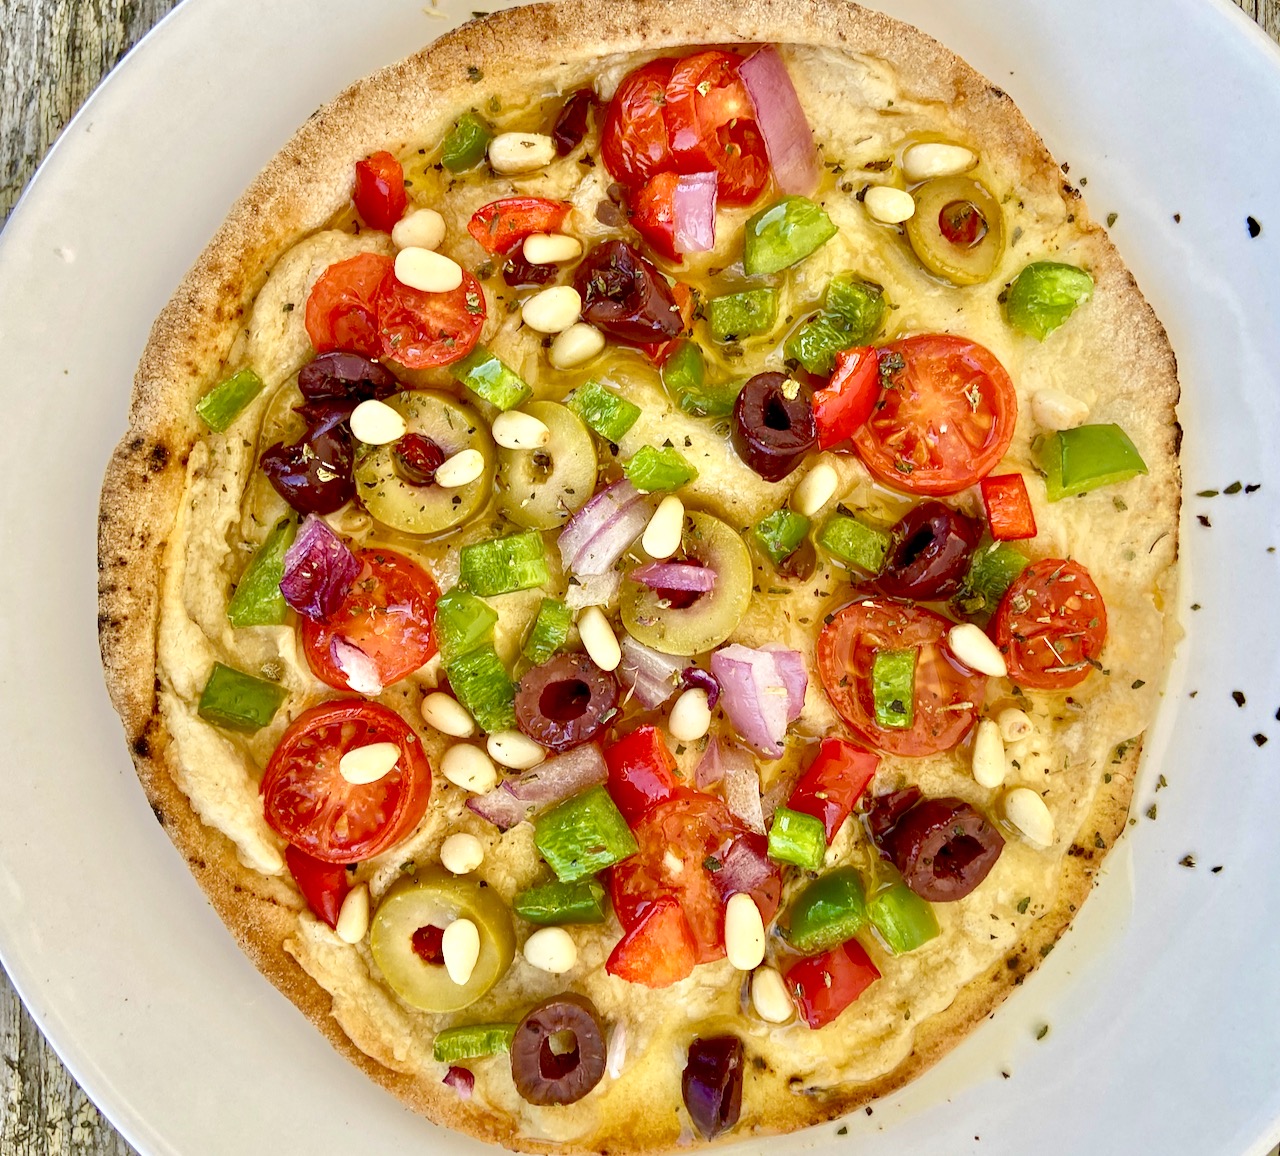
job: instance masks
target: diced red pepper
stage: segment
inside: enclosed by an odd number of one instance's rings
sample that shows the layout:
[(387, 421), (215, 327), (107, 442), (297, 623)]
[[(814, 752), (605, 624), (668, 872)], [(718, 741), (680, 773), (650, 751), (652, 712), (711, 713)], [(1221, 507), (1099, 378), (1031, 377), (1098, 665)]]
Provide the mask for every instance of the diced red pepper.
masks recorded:
[(285, 851), (286, 864), (313, 913), (332, 928), (336, 926), (342, 904), (351, 889), (345, 866), (320, 861), (290, 844)]
[(851, 939), (820, 955), (799, 960), (784, 972), (784, 980), (795, 1001), (800, 1017), (813, 1029), (821, 1028), (835, 1019), (867, 989), (881, 975), (857, 939)]
[(682, 325), (680, 335), (667, 341), (643, 345), (639, 347), (659, 369), (682, 337), (687, 334), (692, 324), (695, 305), (694, 292), (690, 286), (677, 280), (671, 286), (672, 295), (678, 307)]
[(497, 200), (483, 206), (473, 214), (467, 226), (469, 233), (487, 252), (506, 254), (529, 234), (556, 232), (572, 209), (571, 203), (535, 197), (511, 197)]
[(379, 151), (356, 163), (353, 201), (362, 220), (372, 228), (389, 232), (402, 217), (407, 206), (403, 168), (396, 158), (389, 152)]
[(655, 251), (672, 261), (681, 262), (682, 258), (675, 247), (675, 210), (674, 197), (679, 176), (676, 172), (664, 172), (654, 176), (631, 197), (632, 224)]
[(821, 742), (816, 758), (797, 782), (787, 803), (790, 810), (806, 813), (823, 820), (828, 846), (873, 777), (878, 766), (879, 756), (843, 739), (827, 738)]
[(1037, 530), (1033, 510), (1023, 476), (1017, 473), (998, 475), (990, 475), (982, 479), (980, 485), (990, 530), (993, 538), (999, 541), (1019, 540), (1035, 537)]
[(820, 448), (829, 448), (849, 438), (868, 421), (880, 392), (878, 352), (872, 347), (856, 347), (838, 353), (834, 370), (826, 386), (815, 391), (813, 397), (814, 414)]
[(604, 756), (608, 769), (608, 791), (628, 824), (634, 826), (651, 807), (675, 797), (678, 783), (675, 778), (676, 763), (658, 727), (645, 724), (605, 749)]
[(619, 941), (606, 962), (606, 972), (622, 979), (654, 988), (666, 987), (689, 976), (697, 960), (697, 947), (688, 920), (678, 902), (671, 897), (662, 897), (649, 906), (640, 919)]

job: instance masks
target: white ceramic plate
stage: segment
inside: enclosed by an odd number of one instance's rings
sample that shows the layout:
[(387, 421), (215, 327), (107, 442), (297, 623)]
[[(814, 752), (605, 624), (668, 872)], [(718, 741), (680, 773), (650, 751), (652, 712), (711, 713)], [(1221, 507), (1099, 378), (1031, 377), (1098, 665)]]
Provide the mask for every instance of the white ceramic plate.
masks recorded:
[[(1111, 233), (1169, 331), (1182, 367), (1185, 487), (1183, 616), (1188, 628), (1133, 805), (1144, 817), (1162, 772), (1158, 822), (1138, 819), (1072, 934), (992, 1021), (908, 1091), (848, 1120), (848, 1144), (867, 1156), (902, 1152), (1260, 1154), (1280, 1133), (1280, 767), (1280, 615), (1277, 611), (1280, 471), (1273, 441), (1280, 422), (1280, 186), (1275, 159), (1280, 110), (1280, 53), (1226, 1), (1192, 0), (1116, 4), (1109, 0), (885, 0), (884, 8), (938, 36), (1012, 94), (1101, 217), (1119, 214)], [(238, 951), (150, 814), (101, 683), (95, 636), (95, 519), (101, 470), (124, 425), (130, 378), (151, 322), (232, 201), (300, 121), (349, 81), (407, 53), (470, 13), (464, 0), (424, 11), (424, 0), (186, 1), (104, 85), (67, 130), (0, 238), (0, 389), (7, 435), (0, 456), (0, 735), (0, 949), (9, 974), (76, 1077), (134, 1144), (147, 1154), (380, 1152), (443, 1144), (454, 1154), (481, 1148), (411, 1116), (337, 1056)], [(835, 1124), (771, 1146), (771, 1151), (831, 1146)], [(1263, 487), (1251, 495), (1195, 497), (1238, 480)], [(1263, 224), (1260, 238), (1249, 238), (1247, 214)]]

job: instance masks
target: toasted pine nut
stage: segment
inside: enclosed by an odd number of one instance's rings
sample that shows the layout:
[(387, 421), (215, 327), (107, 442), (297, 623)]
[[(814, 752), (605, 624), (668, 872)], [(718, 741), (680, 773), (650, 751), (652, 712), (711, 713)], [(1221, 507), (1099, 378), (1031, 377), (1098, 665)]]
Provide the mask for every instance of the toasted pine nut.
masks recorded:
[(422, 703), (421, 712), (426, 725), (448, 736), (460, 738), (469, 738), (475, 731), (475, 724), (469, 712), (455, 699), (446, 693), (437, 691), (425, 696)]
[(478, 449), (468, 448), (453, 455), (444, 461), (436, 470), (435, 483), (445, 488), (459, 488), (477, 480), (484, 472), (485, 464), (483, 455)]
[(1044, 848), (1053, 844), (1055, 832), (1053, 818), (1044, 801), (1038, 793), (1026, 787), (1019, 787), (1012, 790), (1004, 797), (1004, 808), (1006, 819), (1030, 841)]
[(1034, 724), (1028, 715), (1020, 709), (1015, 707), (1010, 707), (1001, 711), (996, 718), (1002, 739), (1007, 743), (1014, 742), (1027, 738), (1034, 732)]
[(984, 717), (978, 722), (972, 755), (972, 770), (975, 781), (981, 786), (990, 789), (1000, 786), (1004, 781), (1007, 769), (1004, 745), (996, 721)]
[(648, 523), (642, 537), (642, 545), (647, 554), (656, 559), (667, 559), (676, 552), (682, 541), (685, 508), (681, 499), (675, 495), (668, 495), (662, 499)]
[(1032, 413), (1038, 425), (1047, 430), (1058, 431), (1075, 428), (1084, 423), (1089, 414), (1089, 407), (1081, 400), (1061, 390), (1053, 388), (1046, 388), (1037, 391), (1032, 398)]
[(741, 971), (752, 971), (763, 962), (765, 950), (765, 931), (762, 916), (754, 899), (748, 893), (740, 892), (730, 897), (725, 910), (725, 939), (727, 956), (732, 966)]
[(756, 969), (752, 977), (751, 992), (752, 1003), (755, 1010), (762, 1019), (770, 1023), (784, 1023), (792, 1017), (794, 1010), (792, 1000), (785, 983), (779, 971), (773, 967), (763, 966)]
[(393, 770), (399, 761), (401, 750), (398, 743), (386, 741), (374, 743), (350, 749), (341, 756), (339, 763), (340, 775), (348, 782), (354, 784), (367, 784), (379, 781)]
[(341, 906), (335, 928), (335, 932), (342, 941), (349, 944), (356, 944), (363, 940), (368, 931), (370, 919), (370, 898), (367, 885), (362, 883), (349, 891)]
[(704, 689), (694, 687), (683, 692), (677, 699), (670, 711), (668, 719), (668, 728), (673, 738), (680, 742), (693, 742), (703, 737), (709, 729), (711, 718), (711, 712), (708, 706), (708, 695)]
[(404, 416), (381, 400), (369, 399), (359, 403), (352, 412), (350, 421), (352, 434), (363, 443), (377, 446), (391, 444), (404, 436), (407, 427)]
[(961, 174), (977, 165), (977, 156), (969, 149), (959, 145), (936, 142), (927, 142), (911, 146), (904, 153), (902, 159), (902, 171), (911, 182)]
[(491, 758), (500, 765), (510, 769), (523, 770), (531, 769), (545, 760), (547, 752), (540, 744), (517, 730), (509, 730), (490, 734), (487, 739), (486, 748)]
[(947, 646), (953, 656), (966, 666), (979, 673), (994, 677), (1004, 677), (1007, 673), (1007, 665), (1004, 657), (993, 641), (974, 623), (962, 623), (951, 627), (947, 636)]
[(535, 449), (546, 445), (550, 439), (550, 431), (547, 425), (533, 415), (516, 410), (509, 410), (496, 415), (491, 427), (494, 440), (501, 447), (511, 449)]
[(393, 243), (398, 249), (415, 248), (434, 250), (441, 244), (446, 233), (446, 226), (443, 217), (437, 211), (427, 208), (421, 208), (408, 213), (394, 225), (391, 235)]
[(554, 140), (546, 134), (510, 132), (498, 134), (490, 142), (488, 148), (488, 161), (495, 172), (506, 175), (531, 172), (544, 167), (555, 159), (556, 149)]
[(406, 286), (423, 292), (436, 293), (448, 292), (458, 288), (463, 282), (463, 271), (460, 265), (447, 256), (425, 248), (409, 247), (399, 251), (395, 259), (394, 271), (396, 279)]
[(620, 663), (621, 651), (617, 638), (610, 624), (599, 606), (590, 606), (582, 612), (577, 621), (580, 637), (589, 657), (602, 671), (614, 671)]
[(444, 930), (441, 942), (441, 950), (448, 975), (454, 984), (462, 987), (468, 983), (477, 962), (480, 950), (480, 935), (476, 924), (468, 918), (459, 918), (447, 925)]
[(839, 483), (838, 473), (833, 465), (825, 459), (820, 459), (809, 471), (795, 488), (790, 497), (790, 505), (794, 511), (806, 517), (810, 517), (817, 513), (834, 496)]
[(486, 753), (478, 747), (467, 744), (455, 744), (446, 750), (441, 760), (440, 771), (449, 782), (463, 789), (479, 794), (484, 793), (496, 786), (498, 779), (498, 773), (492, 761)]
[(532, 264), (559, 264), (575, 260), (583, 253), (582, 244), (576, 238), (563, 234), (554, 234), (534, 233), (524, 238), (522, 253), (525, 260)]
[(570, 285), (559, 285), (545, 289), (529, 297), (522, 305), (522, 319), (529, 328), (544, 334), (558, 334), (566, 330), (578, 320), (582, 307), (582, 299), (577, 290)]
[(462, 875), (470, 873), (480, 866), (484, 859), (484, 846), (477, 837), (468, 833), (456, 833), (447, 837), (442, 843), (440, 853), (441, 864), (453, 875)]
[(541, 928), (530, 935), (523, 948), (524, 957), (533, 966), (548, 973), (558, 975), (570, 971), (577, 961), (578, 952), (575, 941), (563, 927), (553, 926)]
[(877, 185), (868, 188), (863, 198), (864, 207), (869, 215), (876, 221), (887, 224), (901, 224), (915, 215), (915, 199), (906, 191), (892, 186)]
[(591, 325), (584, 322), (578, 322), (557, 335), (553, 341), (549, 353), (549, 361), (554, 368), (563, 370), (576, 367), (592, 359), (604, 349), (606, 343), (603, 334)]

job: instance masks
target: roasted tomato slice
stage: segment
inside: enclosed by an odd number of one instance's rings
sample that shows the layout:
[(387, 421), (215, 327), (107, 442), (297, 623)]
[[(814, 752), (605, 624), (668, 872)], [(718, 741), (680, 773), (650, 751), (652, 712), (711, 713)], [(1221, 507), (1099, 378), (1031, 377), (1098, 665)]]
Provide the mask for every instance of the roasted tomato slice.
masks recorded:
[(674, 899), (684, 912), (697, 946), (698, 964), (724, 958), (724, 913), (727, 894), (732, 892), (720, 874), (735, 873), (752, 885), (742, 888), (756, 900), (766, 924), (776, 914), (781, 894), (781, 871), (761, 855), (731, 855), (739, 845), (762, 839), (743, 826), (718, 797), (684, 790), (674, 799), (651, 808), (633, 828), (640, 852), (612, 869), (611, 893), (615, 911), (625, 930), (633, 928), (649, 908), (663, 897)]
[[(921, 756), (952, 749), (970, 729), (984, 700), (986, 678), (952, 663), (942, 644), (953, 622), (925, 608), (878, 598), (866, 598), (845, 607), (834, 615), (819, 635), (817, 651), (819, 674), (830, 701), (856, 735), (876, 750), (898, 755)], [(874, 660), (878, 651), (919, 648), (915, 669), (913, 726), (899, 730), (881, 727), (876, 721), (872, 675)]]
[(471, 273), (464, 270), (461, 286), (448, 292), (428, 293), (406, 286), (392, 275), (385, 278), (378, 292), (377, 311), (383, 357), (411, 369), (419, 369), (448, 365), (467, 355), (476, 345), (486, 317), (486, 305), (483, 289)]
[(319, 860), (291, 844), (286, 848), (285, 857), (288, 868), (313, 913), (330, 927), (336, 927), (342, 904), (351, 888), (345, 866)]
[(991, 352), (974, 342), (951, 335), (921, 335), (880, 347), (879, 366), (883, 386), (870, 419), (852, 435), (854, 448), (872, 473), (889, 486), (914, 493), (933, 495), (954, 494), (980, 481), (1003, 457), (1012, 439), (1017, 415), (1016, 391), (1005, 369)]
[(379, 688), (391, 685), (424, 665), (438, 651), (433, 628), (439, 591), (431, 575), (410, 558), (387, 549), (373, 548), (356, 553), (363, 568), (336, 614), (320, 623), (303, 618), (301, 628), (304, 653), (313, 673), (333, 688), (375, 694), (381, 691), (368, 684), (375, 681)]
[(573, 206), (568, 202), (536, 197), (511, 197), (497, 200), (483, 206), (472, 215), (467, 227), (472, 237), (489, 253), (507, 254), (526, 237), (534, 233), (552, 233), (559, 229)]
[(676, 218), (675, 207), (675, 195), (679, 174), (672, 172), (663, 172), (656, 175), (634, 194), (631, 204), (633, 225), (653, 250), (662, 256), (675, 262), (682, 262), (682, 255), (676, 250), (675, 235)]
[(608, 769), (608, 791), (629, 825), (634, 825), (649, 809), (674, 797), (678, 790), (675, 775), (677, 764), (668, 747), (660, 729), (652, 725), (643, 725), (604, 749), (604, 756)]
[(1054, 690), (1073, 687), (1085, 679), (1099, 659), (1106, 639), (1107, 625), (1106, 609), (1101, 594), (1085, 567), (1071, 560), (1045, 559), (1028, 566), (1009, 588), (996, 611), (991, 628), (996, 644), (1005, 655), (1010, 680), (1026, 688)]
[(623, 79), (609, 105), (602, 133), (601, 152), (608, 171), (619, 181), (631, 187), (639, 187), (657, 172), (672, 170), (675, 166), (663, 112), (666, 101), (666, 90), (675, 62), (669, 58), (660, 58), (643, 65)]
[(738, 73), (739, 56), (719, 50), (710, 50), (677, 60), (666, 88), (666, 101), (663, 113), (675, 166), (680, 172), (717, 172), (719, 199), (726, 204), (747, 205), (756, 200), (769, 178), (769, 160), (750, 99)]
[[(380, 704), (357, 700), (338, 700), (311, 707), (290, 724), (267, 764), (260, 788), (267, 824), (293, 846), (324, 863), (346, 864), (371, 859), (403, 840), (414, 830), (427, 808), (433, 776), (419, 737), (396, 713)], [(401, 756), (392, 771), (372, 784), (352, 784), (343, 777), (338, 766), (344, 753), (355, 748), (388, 741), (400, 746)]]
[(379, 332), (377, 305), (378, 290), (395, 265), (392, 258), (374, 253), (362, 253), (328, 267), (315, 283), (308, 297), (305, 312), (305, 328), (317, 353), (340, 350), (375, 358), (382, 357), (382, 342)]
[(389, 232), (402, 217), (407, 206), (403, 168), (397, 159), (389, 152), (379, 151), (356, 163), (353, 200), (358, 213), (365, 223), (375, 229)]

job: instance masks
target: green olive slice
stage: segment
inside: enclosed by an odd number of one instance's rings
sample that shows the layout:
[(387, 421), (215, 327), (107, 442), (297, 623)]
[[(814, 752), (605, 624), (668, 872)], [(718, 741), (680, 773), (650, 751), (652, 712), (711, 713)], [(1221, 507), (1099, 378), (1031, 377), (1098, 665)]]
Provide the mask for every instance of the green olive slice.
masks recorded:
[(681, 548), (684, 561), (698, 563), (715, 571), (716, 579), (713, 589), (686, 602), (687, 594), (678, 601), (626, 577), (620, 595), (621, 617), (628, 632), (641, 643), (668, 654), (687, 656), (705, 652), (726, 640), (739, 623), (748, 606), (752, 589), (752, 566), (749, 553), (740, 535), (731, 526), (703, 512), (686, 512)]
[(504, 514), (519, 526), (542, 530), (554, 528), (562, 524), (591, 497), (596, 483), (597, 461), (594, 439), (581, 419), (565, 406), (547, 401), (533, 401), (522, 407), (523, 411), (543, 422), (551, 432), (547, 445), (534, 449), (499, 449), (499, 476), (502, 487), (501, 507)]
[(973, 285), (989, 279), (1000, 260), (1004, 249), (1003, 217), (999, 203), (984, 186), (968, 177), (954, 176), (927, 181), (912, 191), (917, 210), (906, 225), (908, 238), (917, 258), (930, 272), (957, 285)]
[[(380, 902), (370, 928), (370, 947), (375, 964), (389, 986), (407, 1004), (427, 1012), (451, 1012), (467, 1007), (489, 991), (509, 968), (514, 956), (515, 940), (511, 914), (496, 893), (473, 879), (456, 877), (436, 867), (397, 882)], [(441, 931), (456, 919), (469, 918), (479, 930), (480, 953), (469, 980), (463, 985), (454, 984), (442, 962), (428, 962), (422, 953), (431, 940), (431, 927)]]
[(419, 434), (438, 444), (446, 459), (467, 448), (477, 449), (484, 458), (484, 470), (478, 478), (464, 486), (449, 489), (435, 484), (421, 485), (408, 480), (397, 467), (394, 444), (368, 448), (357, 460), (355, 474), (357, 498), (374, 518), (390, 528), (414, 534), (434, 534), (456, 527), (482, 511), (492, 492), (496, 450), (486, 425), (475, 411), (445, 393), (423, 390), (399, 393), (386, 402), (404, 416), (408, 432)]

